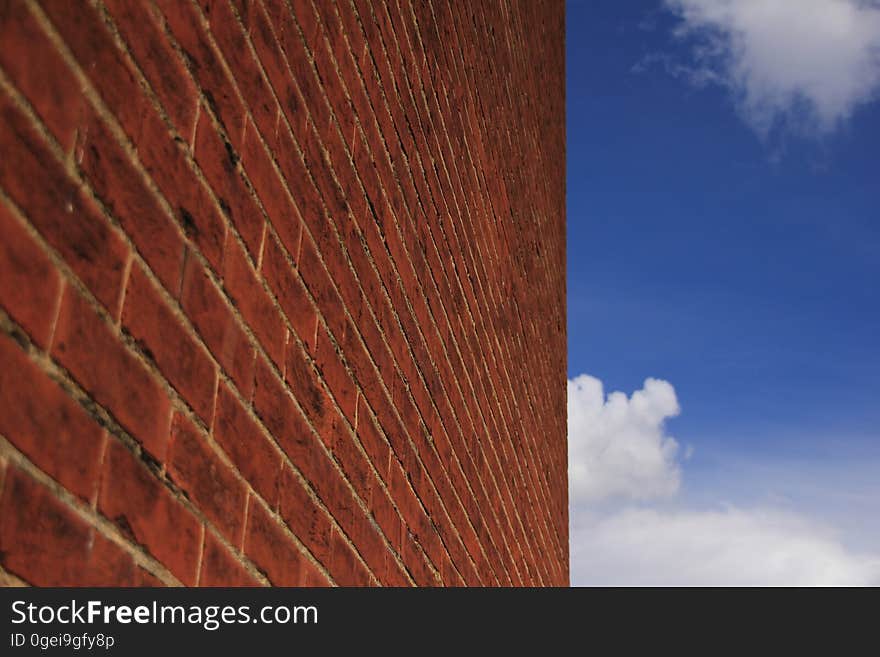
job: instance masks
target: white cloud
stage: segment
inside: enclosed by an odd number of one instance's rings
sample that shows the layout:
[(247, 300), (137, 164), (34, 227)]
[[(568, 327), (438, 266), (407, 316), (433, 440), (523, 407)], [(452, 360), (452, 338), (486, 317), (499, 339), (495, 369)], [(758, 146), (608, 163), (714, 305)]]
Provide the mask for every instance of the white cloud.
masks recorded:
[(854, 0), (665, 0), (665, 4), (681, 21), (675, 34), (690, 43), (692, 61), (683, 63), (672, 60), (666, 55), (650, 55), (636, 70), (657, 61), (671, 74), (684, 77), (699, 85), (717, 83), (729, 88), (743, 117), (759, 134), (765, 135), (778, 126), (802, 132), (826, 133), (835, 129), (860, 106), (876, 98), (880, 89), (880, 7), (876, 1)]
[(762, 509), (747, 510), (732, 508), (721, 511), (667, 511), (628, 509), (595, 518), (572, 529), (572, 584), (609, 585), (722, 585), (795, 586), (880, 584), (880, 560), (848, 552), (828, 529), (797, 515)]
[(616, 497), (641, 500), (674, 495), (679, 487), (680, 473), (676, 458), (678, 447), (675, 439), (664, 434), (664, 421), (680, 412), (674, 388), (667, 382), (650, 378), (629, 398), (621, 392), (612, 392), (606, 399), (602, 382), (588, 375), (582, 375), (568, 382), (568, 416), (570, 493), (573, 503), (590, 503)]
[(601, 380), (583, 374), (568, 382), (570, 537), (572, 585), (880, 585), (880, 557), (857, 554), (843, 544), (831, 530), (805, 514), (764, 508), (727, 508), (710, 511), (689, 509), (675, 498), (680, 487), (681, 471), (676, 440), (666, 434), (665, 421), (681, 411), (675, 390), (668, 382), (650, 378), (631, 397), (616, 391), (606, 397)]

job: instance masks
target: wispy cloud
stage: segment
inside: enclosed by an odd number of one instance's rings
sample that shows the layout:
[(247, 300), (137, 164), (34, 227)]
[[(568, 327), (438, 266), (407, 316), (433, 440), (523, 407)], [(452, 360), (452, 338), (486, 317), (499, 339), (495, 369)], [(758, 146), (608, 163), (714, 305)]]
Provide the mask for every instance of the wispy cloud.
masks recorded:
[(880, 582), (880, 559), (850, 553), (839, 541), (831, 530), (802, 516), (773, 510), (729, 508), (715, 511), (627, 509), (600, 517), (575, 528), (572, 541), (572, 580), (582, 583), (616, 585), (682, 585), (777, 586), (868, 585)]
[(861, 106), (875, 99), (880, 91), (880, 7), (877, 2), (859, 0), (664, 0), (665, 7), (679, 19), (674, 35), (688, 47), (686, 59), (677, 59), (668, 54), (652, 54), (636, 68), (658, 63), (668, 73), (698, 85), (717, 84), (728, 89), (742, 118), (763, 137), (778, 127), (804, 134), (823, 135), (835, 130)]
[(805, 513), (766, 507), (721, 506), (709, 510), (689, 508), (677, 499), (687, 448), (681, 456), (678, 444), (666, 429), (666, 421), (681, 412), (674, 387), (664, 380), (646, 379), (643, 388), (629, 396), (617, 391), (606, 396), (602, 381), (584, 374), (568, 382), (570, 520), (572, 584), (579, 585), (853, 585), (880, 584), (880, 557), (855, 553), (843, 544), (833, 530)]

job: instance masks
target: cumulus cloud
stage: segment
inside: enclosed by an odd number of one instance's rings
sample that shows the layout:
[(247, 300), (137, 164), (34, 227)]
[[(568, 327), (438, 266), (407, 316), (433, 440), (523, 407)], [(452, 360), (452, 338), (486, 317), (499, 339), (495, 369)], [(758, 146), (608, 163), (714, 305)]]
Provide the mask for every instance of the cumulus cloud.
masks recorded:
[(776, 127), (820, 134), (834, 130), (860, 106), (875, 99), (880, 91), (880, 7), (876, 1), (858, 0), (664, 0), (665, 6), (681, 20), (675, 34), (689, 44), (691, 58), (683, 63), (665, 55), (651, 55), (635, 69), (657, 62), (670, 73), (700, 85), (716, 83), (729, 89), (742, 116), (759, 134), (766, 135)]
[(648, 509), (628, 509), (603, 516), (574, 528), (572, 539), (572, 583), (598, 585), (771, 586), (880, 585), (880, 559), (852, 554), (839, 542), (831, 531), (800, 516), (771, 510), (729, 508), (721, 511), (660, 511)]
[(613, 392), (606, 398), (602, 381), (587, 375), (582, 375), (568, 382), (568, 418), (570, 495), (574, 503), (590, 503), (617, 497), (639, 500), (671, 496), (677, 492), (680, 481), (680, 469), (676, 460), (678, 445), (675, 439), (665, 434), (664, 421), (679, 414), (679, 406), (674, 388), (666, 381), (648, 378), (641, 389), (628, 398), (623, 392)]
[(856, 554), (846, 547), (830, 529), (802, 514), (763, 508), (726, 507), (719, 510), (688, 509), (678, 498), (682, 468), (677, 441), (667, 434), (666, 421), (681, 412), (676, 392), (669, 382), (650, 378), (630, 397), (619, 391), (606, 395), (601, 381), (586, 374), (568, 381), (570, 536), (572, 585), (880, 585), (880, 557)]

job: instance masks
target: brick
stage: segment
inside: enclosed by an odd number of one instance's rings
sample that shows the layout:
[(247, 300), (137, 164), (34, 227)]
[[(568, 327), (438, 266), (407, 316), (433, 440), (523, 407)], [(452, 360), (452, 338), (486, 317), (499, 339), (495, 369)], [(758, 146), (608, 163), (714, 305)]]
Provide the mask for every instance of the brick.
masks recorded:
[(243, 96), (248, 99), (248, 108), (265, 132), (274, 124), (276, 113), (276, 106), (270, 90), (259, 69), (257, 62), (253, 57), (246, 41), (246, 37), (233, 13), (230, 2), (218, 2), (210, 4), (210, 29), (232, 73), (236, 85)]
[(394, 501), (387, 490), (380, 487), (377, 480), (374, 484), (374, 490), (370, 497), (371, 513), (387, 538), (392, 548), (400, 552), (405, 531), (405, 525), (394, 505)]
[[(99, 213), (93, 201), (83, 193), (69, 177), (24, 117), (4, 97), (0, 102), (0, 144), (16, 153), (15, 166), (0, 167), (0, 186), (14, 200), (37, 230), (56, 250), (104, 306), (111, 312), (117, 312), (123, 272), (128, 248)], [(39, 187), (32, 183), (38, 180), (43, 182)]]
[(192, 134), (196, 117), (197, 91), (194, 83), (187, 73), (185, 67), (162, 32), (162, 18), (157, 9), (145, 3), (133, 3), (122, 0), (107, 0), (105, 4), (132, 57), (158, 97), (162, 105), (173, 121), (179, 133), (187, 139)]
[(273, 509), (277, 506), (279, 481), (282, 462), (280, 453), (262, 433), (260, 428), (225, 384), (221, 385), (218, 391), (216, 416), (214, 427), (214, 438), (243, 476)]
[(86, 501), (90, 501), (95, 494), (103, 444), (103, 429), (26, 355), (11, 339), (0, 335), (0, 406), (4, 409), (0, 416), (0, 433), (39, 467), (68, 490)]
[(430, 562), (425, 555), (415, 536), (411, 533), (406, 533), (401, 551), (403, 558), (407, 564), (413, 564), (412, 576), (418, 586), (437, 586), (437, 577), (430, 566)]
[(114, 114), (130, 138), (136, 143), (139, 137), (142, 115), (150, 110), (150, 103), (138, 84), (134, 69), (126, 60), (94, 7), (88, 5), (80, 6), (61, 0), (46, 0), (40, 4), (49, 19), (77, 60), (83, 72), (95, 86), (103, 100)]
[(289, 467), (285, 467), (282, 474), (279, 513), (287, 525), (309, 550), (325, 567), (329, 567), (331, 562), (331, 535), (333, 528), (331, 517), (308, 492), (305, 486)]
[(317, 313), (302, 282), (297, 275), (293, 265), (289, 264), (275, 239), (267, 239), (261, 265), (261, 273), (275, 296), (279, 305), (296, 333), (296, 337), (312, 352), (315, 347)]
[[(138, 146), (138, 155), (147, 173), (152, 177), (170, 206), (176, 220), (186, 237), (192, 241), (206, 258), (215, 272), (220, 273), (227, 226), (217, 202), (211, 197), (208, 186), (197, 178), (194, 165), (188, 160), (179, 141), (170, 135), (165, 124), (155, 114), (149, 113), (143, 117), (142, 128), (143, 137)], [(176, 294), (177, 287), (168, 291)]]
[(86, 116), (79, 128), (76, 148), (79, 165), (85, 176), (108, 210), (120, 223), (150, 267), (168, 290), (175, 292), (179, 289), (184, 252), (183, 239), (127, 156), (100, 119), (91, 112), (86, 112)]
[(285, 362), (285, 380), (291, 392), (303, 409), (310, 423), (322, 437), (328, 445), (332, 445), (335, 432), (343, 430), (341, 424), (341, 417), (333, 406), (333, 400), (322, 386), (317, 378), (315, 369), (302, 349), (294, 344), (287, 351)]
[(323, 580), (322, 575), (301, 551), (286, 535), (281, 524), (260, 505), (255, 503), (250, 506), (245, 544), (245, 552), (249, 559), (263, 572), (274, 586), (302, 586)]
[[(379, 534), (359, 506), (351, 490), (329, 461), (321, 458), (316, 452), (307, 467), (305, 474), (319, 497), (343, 530), (371, 561), (372, 565), (376, 567), (376, 556), (384, 552), (383, 543)], [(350, 572), (346, 570), (347, 576), (353, 577), (358, 569)], [(331, 547), (334, 539), (331, 535)]]
[(135, 586), (140, 587), (164, 587), (165, 585), (160, 579), (147, 570), (139, 566), (135, 578)]
[(261, 586), (261, 584), (223, 544), (209, 532), (206, 532), (199, 582), (199, 586), (206, 587), (252, 587)]
[(300, 462), (309, 457), (310, 451), (318, 448), (309, 426), (282, 382), (277, 377), (266, 360), (258, 357), (256, 367), (253, 405), (255, 413), (278, 442), (281, 448), (289, 458), (296, 462)]
[(355, 384), (342, 362), (335, 346), (330, 339), (329, 335), (324, 327), (320, 327), (315, 352), (315, 363), (319, 372), (325, 380), (334, 397), (336, 402), (351, 425), (354, 426), (357, 400)]
[(220, 459), (190, 421), (180, 414), (175, 414), (172, 424), (168, 463), (168, 476), (186, 493), (189, 498), (222, 533), (233, 545), (240, 545), (243, 537), (244, 518), (247, 493), (245, 486), (235, 475), (234, 471)]
[(176, 500), (168, 488), (118, 441), (113, 440), (108, 444), (98, 510), (109, 519), (134, 543), (142, 546), (160, 562), (185, 585), (195, 585), (202, 529), (197, 519)]
[[(381, 577), (390, 585), (399, 585), (404, 581), (403, 572), (393, 559), (388, 559), (390, 554), (388, 545), (383, 540), (380, 532), (367, 515), (358, 515), (354, 519), (341, 523), (347, 537), (356, 548), (366, 565), (373, 574)], [(372, 583), (368, 581), (357, 581), (358, 585), (366, 585)]]
[(262, 205), (272, 224), (280, 234), (288, 233), (287, 238), (288, 244), (294, 241), (294, 235), (298, 236), (299, 220), (298, 212), (287, 195), (283, 179), (274, 169), (270, 158), (261, 142), (254, 122), (248, 122), (245, 135), (242, 158), (242, 162), (249, 179), (253, 185)]
[[(289, 74), (288, 67), (282, 48), (289, 35), (283, 31), (277, 41), (273, 28), (263, 7), (249, 4), (244, 21), (259, 59), (265, 70), (275, 94), (289, 120), (294, 121), (297, 126), (302, 125), (299, 121), (303, 119), (293, 81)], [(286, 11), (286, 7), (267, 7), (271, 12)]]
[(372, 463), (382, 479), (387, 481), (389, 472), (389, 460), (391, 453), (390, 447), (380, 433), (369, 414), (369, 408), (364, 398), (360, 397), (358, 401), (358, 412), (357, 435)]
[(103, 320), (74, 289), (67, 287), (63, 296), (52, 348), (52, 357), (67, 370), (92, 397), (109, 411), (124, 428), (143, 444), (144, 448), (160, 461), (164, 459), (170, 419), (170, 403), (168, 397), (150, 373), (119, 340)]
[(182, 51), (187, 67), (230, 139), (233, 147), (239, 147), (245, 116), (245, 111), (221, 65), (202, 25), (196, 9), (191, 3), (181, 3), (176, 0), (157, 0), (156, 4), (162, 12), (167, 29), (171, 32)]
[(256, 259), (259, 253), (265, 221), (262, 212), (252, 197), (241, 176), (239, 163), (241, 155), (238, 149), (225, 137), (220, 135), (212, 125), (209, 117), (205, 116), (199, 121), (196, 131), (195, 149), (194, 153), (195, 159), (218, 199), (219, 204), (243, 239), (252, 258)]
[(369, 586), (373, 580), (370, 572), (357, 558), (355, 552), (340, 531), (334, 528), (331, 534), (330, 574), (342, 586)]
[(335, 335), (340, 335), (344, 333), (345, 316), (343, 302), (323, 264), (313, 243), (303, 235), (298, 264), (298, 270), (301, 274), (306, 287), (314, 299), (330, 330)]
[(209, 425), (212, 417), (217, 376), (216, 368), (206, 351), (196, 341), (190, 332), (174, 314), (171, 307), (164, 301), (141, 267), (135, 263), (130, 273), (121, 320), (124, 328), (131, 334), (147, 357), (155, 362), (162, 373), (205, 423)]
[[(569, 582), (565, 420), (564, 8), (561, 3), (481, 3), (465, 15), (447, 2), (338, 3), (225, 1), (76, 2), (0, 2), (0, 63), (9, 93), (0, 94), (0, 148), (12, 166), (0, 167), (0, 305), (8, 336), (0, 336), (0, 432), (12, 453), (0, 456), (0, 540), (15, 547), (1, 555), (28, 582), (163, 585), (156, 562), (135, 565), (132, 555), (150, 553), (185, 583), (248, 585), (266, 583), (296, 585), (563, 585)], [(120, 529), (105, 535), (88, 519), (99, 486), (98, 510)], [(19, 471), (17, 454), (52, 479), (46, 490)]]
[(287, 329), (278, 310), (272, 302), (270, 295), (264, 289), (244, 251), (234, 239), (228, 238), (224, 260), (223, 284), (225, 289), (267, 353), (279, 369), (283, 366), (283, 353)]
[(60, 55), (51, 44), (24, 2), (3, 2), (0, 6), (0, 40), (3, 44), (0, 54), (0, 62), (5, 72), (34, 108), (60, 145), (63, 150), (68, 151), (72, 148), (78, 120), (85, 103), (75, 79), (69, 72)]
[[(313, 217), (319, 216), (323, 213), (323, 209), (320, 197), (302, 158), (299, 145), (289, 130), (285, 129), (283, 120), (272, 144), (274, 157), (288, 187), (293, 195), (295, 204), (301, 218), (311, 223)], [(297, 111), (298, 122), (302, 124), (304, 131), (306, 124), (306, 113), (301, 107), (295, 110), (288, 110), (285, 117), (289, 126), (291, 111)]]
[(9, 572), (36, 586), (133, 586), (138, 581), (133, 558), (91, 526), (79, 515), (54, 496), (48, 489), (14, 466), (9, 466), (0, 505), (0, 564)]
[(237, 322), (218, 289), (213, 285), (207, 272), (195, 257), (189, 256), (185, 264), (180, 299), (181, 306), (210, 351), (223, 369), (232, 379), (245, 397), (249, 397), (252, 389), (255, 352), (246, 335)]
[(47, 348), (54, 319), (54, 313), (61, 290), (61, 280), (48, 256), (4, 205), (0, 205), (0, 232), (3, 236), (0, 246), (0, 304), (28, 334), (33, 342), (43, 349)]

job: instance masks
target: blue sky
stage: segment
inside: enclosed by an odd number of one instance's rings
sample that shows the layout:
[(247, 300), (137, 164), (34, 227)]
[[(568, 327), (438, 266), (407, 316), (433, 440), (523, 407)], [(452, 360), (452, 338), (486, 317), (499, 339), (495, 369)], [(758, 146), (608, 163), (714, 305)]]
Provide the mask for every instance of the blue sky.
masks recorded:
[[(783, 542), (821, 534), (845, 558), (871, 564), (860, 570), (826, 570), (829, 582), (873, 578), (880, 548), (880, 347), (880, 189), (877, 160), (880, 149), (880, 59), (880, 10), (845, 0), (762, 0), (756, 16), (756, 0), (647, 0), (643, 1), (593, 0), (567, 3), (567, 165), (569, 378), (585, 373), (603, 382), (605, 391), (639, 391), (648, 376), (671, 384), (678, 407), (657, 420), (651, 446), (673, 436), (679, 449), (662, 464), (678, 473), (675, 491), (640, 498), (636, 489), (585, 501), (586, 524), (609, 521), (614, 513), (660, 513), (667, 521), (735, 508)], [(756, 566), (754, 583), (826, 583), (810, 576), (812, 559), (831, 559), (827, 550), (804, 555), (784, 551), (791, 569), (768, 573)], [(574, 583), (598, 582), (601, 574), (573, 563)], [(677, 583), (673, 563), (660, 564), (669, 583)], [(790, 520), (802, 529), (788, 533), (775, 531)], [(723, 571), (711, 571), (707, 583), (725, 580)]]

